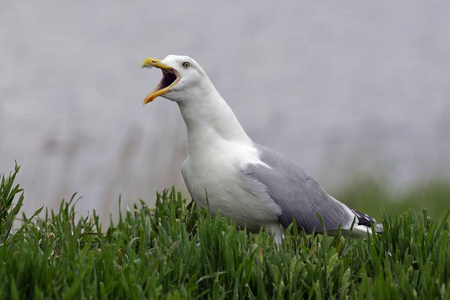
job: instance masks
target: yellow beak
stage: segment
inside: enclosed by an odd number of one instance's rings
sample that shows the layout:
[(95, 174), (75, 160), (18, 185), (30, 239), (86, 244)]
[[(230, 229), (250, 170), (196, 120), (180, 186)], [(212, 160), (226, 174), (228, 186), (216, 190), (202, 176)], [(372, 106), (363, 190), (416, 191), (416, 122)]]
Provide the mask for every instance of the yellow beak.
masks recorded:
[(143, 68), (150, 68), (155, 67), (161, 69), (163, 73), (163, 77), (161, 81), (156, 88), (149, 93), (144, 100), (144, 105), (152, 101), (157, 97), (163, 95), (168, 92), (170, 88), (177, 84), (180, 78), (178, 72), (172, 68), (164, 64), (160, 60), (152, 58), (146, 58), (143, 62), (141, 66)]
[(171, 68), (161, 63), (161, 60), (156, 59), (152, 58), (146, 58), (141, 65), (142, 68), (149, 68), (156, 67), (162, 69), (171, 69)]

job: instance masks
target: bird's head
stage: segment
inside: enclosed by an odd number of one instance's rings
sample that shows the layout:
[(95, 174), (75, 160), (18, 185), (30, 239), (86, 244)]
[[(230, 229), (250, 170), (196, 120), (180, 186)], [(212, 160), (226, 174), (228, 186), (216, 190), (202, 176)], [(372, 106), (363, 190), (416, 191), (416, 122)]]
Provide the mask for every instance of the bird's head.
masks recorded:
[(163, 75), (160, 82), (147, 96), (144, 101), (144, 105), (154, 100), (156, 97), (161, 96), (170, 100), (179, 102), (188, 100), (191, 95), (198, 95), (198, 90), (202, 90), (202, 84), (210, 83), (208, 77), (196, 61), (187, 56), (170, 55), (162, 60), (147, 58), (142, 62), (142, 67), (150, 68), (155, 67), (161, 69)]

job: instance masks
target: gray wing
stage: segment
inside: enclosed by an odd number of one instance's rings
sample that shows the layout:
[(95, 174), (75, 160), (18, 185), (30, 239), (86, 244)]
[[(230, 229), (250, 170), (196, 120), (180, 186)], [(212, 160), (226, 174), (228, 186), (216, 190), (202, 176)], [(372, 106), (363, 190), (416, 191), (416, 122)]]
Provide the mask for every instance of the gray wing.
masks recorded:
[(317, 215), (321, 216), (326, 229), (336, 229), (342, 224), (342, 228), (350, 228), (355, 216), (348, 207), (338, 201), (330, 196), (304, 171), (282, 155), (268, 148), (254, 144), (259, 151), (261, 161), (271, 167), (269, 168), (260, 164), (248, 164), (243, 171), (244, 177), (244, 183), (253, 190), (261, 184), (265, 187), (266, 191), (282, 210), (281, 214), (278, 217), (279, 222), (285, 227), (291, 224), (295, 218), (298, 228), (304, 230), (308, 233), (314, 232), (323, 232), (323, 228)]

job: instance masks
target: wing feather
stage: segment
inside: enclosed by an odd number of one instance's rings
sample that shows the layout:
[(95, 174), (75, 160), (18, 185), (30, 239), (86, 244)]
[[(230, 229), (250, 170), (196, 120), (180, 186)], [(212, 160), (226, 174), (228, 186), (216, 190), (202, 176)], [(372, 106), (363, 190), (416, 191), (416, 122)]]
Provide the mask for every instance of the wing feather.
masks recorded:
[(291, 224), (295, 218), (298, 228), (304, 230), (308, 233), (314, 232), (323, 232), (324, 230), (317, 214), (321, 216), (326, 229), (337, 229), (341, 224), (343, 228), (350, 228), (355, 216), (348, 207), (327, 194), (308, 174), (289, 160), (280, 154), (268, 148), (259, 145), (255, 145), (260, 152), (260, 159), (265, 164), (248, 164), (243, 168), (244, 180), (248, 186), (255, 186), (255, 181), (265, 186), (267, 192), (273, 200), (281, 209), (281, 213), (278, 218), (280, 223), (285, 227)]

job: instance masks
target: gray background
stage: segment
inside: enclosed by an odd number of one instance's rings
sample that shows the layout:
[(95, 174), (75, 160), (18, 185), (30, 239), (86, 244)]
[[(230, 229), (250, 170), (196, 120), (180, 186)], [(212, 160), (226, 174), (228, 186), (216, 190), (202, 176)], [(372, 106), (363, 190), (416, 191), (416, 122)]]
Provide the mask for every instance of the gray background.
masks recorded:
[(229, 1), (217, 4), (212, 1), (74, 1), (67, 3), (52, 1), (1, 1), (0, 5), (0, 172), (7, 173), (12, 170), (16, 159), (22, 167), (19, 180), (25, 191), (25, 210), (29, 213), (43, 205), (57, 207), (62, 198), (69, 198), (76, 191), (82, 198), (76, 206), (83, 216), (94, 207), (104, 218), (116, 213), (119, 194), (123, 194), (123, 208), (141, 198), (152, 204), (154, 193), (174, 184), (184, 190), (179, 168), (187, 153), (185, 128), (176, 104), (161, 98), (143, 108), (142, 101), (162, 77), (159, 70), (141, 70), (140, 63), (146, 57), (162, 58), (169, 54), (186, 54), (197, 60), (235, 112), (247, 132), (255, 141), (280, 151), (304, 168), (330, 192), (363, 177), (378, 180), (395, 192), (437, 178), (450, 178), (450, 1), (285, 1), (277, 5), (272, 1)]

